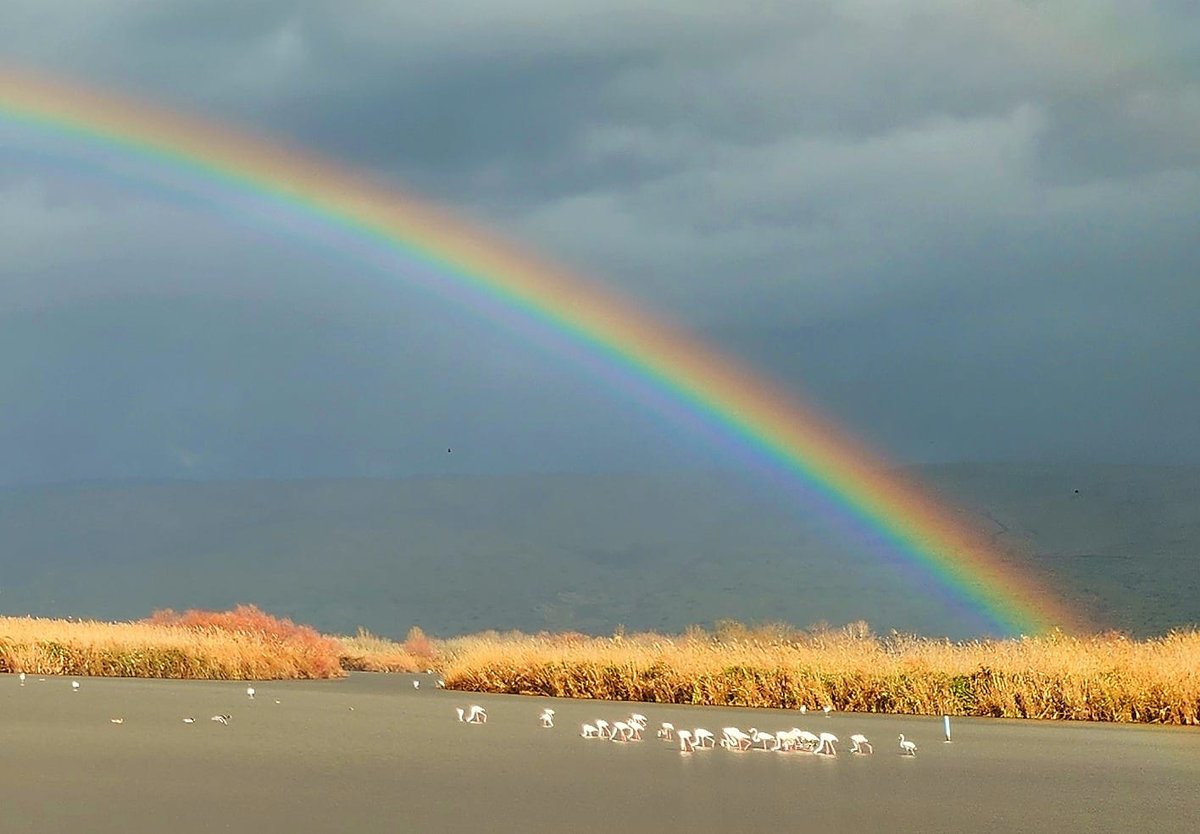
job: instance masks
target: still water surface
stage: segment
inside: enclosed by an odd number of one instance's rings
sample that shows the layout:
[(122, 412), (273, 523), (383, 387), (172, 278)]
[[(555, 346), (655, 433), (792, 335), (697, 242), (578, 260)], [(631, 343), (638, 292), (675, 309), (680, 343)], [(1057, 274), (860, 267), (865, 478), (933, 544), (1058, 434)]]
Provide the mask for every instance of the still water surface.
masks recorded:
[[(1191, 729), (957, 719), (952, 744), (943, 744), (940, 719), (835, 714), (829, 718), (783, 711), (674, 707), (475, 695), (435, 690), (430, 679), (414, 691), (411, 676), (355, 675), (341, 682), (261, 682), (251, 702), (243, 684), (82, 678), (79, 693), (58, 677), (19, 686), (15, 676), (0, 675), (0, 832), (337, 832), (693, 832), (1026, 832), (1194, 831), (1200, 811), (1200, 733)], [(628, 745), (579, 738), (579, 724), (596, 718), (621, 719), (633, 709), (680, 727), (787, 729), (793, 726), (836, 733), (843, 741), (838, 757), (715, 750), (687, 755), (652, 737)], [(491, 720), (479, 726), (456, 722), (454, 706), (483, 703)], [(874, 756), (849, 756), (849, 734), (865, 733), (875, 744)], [(546, 705), (557, 709), (557, 727), (542, 730), (536, 717)], [(921, 745), (914, 759), (899, 756), (899, 732)], [(231, 714), (228, 727), (209, 721), (217, 713)]]

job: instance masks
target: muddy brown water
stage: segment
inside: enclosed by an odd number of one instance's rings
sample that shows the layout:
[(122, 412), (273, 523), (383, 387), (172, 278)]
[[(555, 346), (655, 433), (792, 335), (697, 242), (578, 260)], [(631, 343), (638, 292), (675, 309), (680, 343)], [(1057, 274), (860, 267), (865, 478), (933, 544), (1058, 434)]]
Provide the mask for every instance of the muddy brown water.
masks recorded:
[[(477, 695), (435, 690), (429, 677), (414, 691), (411, 676), (354, 675), (337, 682), (261, 682), (251, 702), (243, 684), (82, 678), (78, 693), (66, 678), (29, 679), (23, 688), (12, 675), (0, 675), (0, 832), (314, 832), (781, 832), (1110, 832), (1200, 830), (1200, 734), (1192, 728), (954, 719), (952, 744), (943, 744), (941, 719), (685, 707)], [(627, 744), (581, 739), (578, 725), (596, 718), (621, 719), (634, 710), (681, 727), (829, 730), (843, 739), (837, 757), (714, 749), (687, 755), (653, 737)], [(458, 723), (454, 706), (484, 704), (490, 721), (482, 726)], [(865, 733), (876, 744), (873, 756), (849, 755), (849, 734)], [(901, 757), (896, 739), (902, 732), (920, 745), (916, 758)], [(546, 705), (558, 710), (554, 729), (542, 729), (536, 717)], [(217, 712), (231, 715), (228, 727), (208, 720)]]

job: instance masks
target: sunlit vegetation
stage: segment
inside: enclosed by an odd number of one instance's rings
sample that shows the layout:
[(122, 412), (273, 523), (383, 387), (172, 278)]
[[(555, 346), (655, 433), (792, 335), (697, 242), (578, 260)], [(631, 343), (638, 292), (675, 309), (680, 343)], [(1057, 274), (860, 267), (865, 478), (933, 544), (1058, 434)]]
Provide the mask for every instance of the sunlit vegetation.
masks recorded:
[(866, 625), (800, 630), (784, 625), (747, 626), (727, 621), (710, 631), (695, 627), (680, 635), (616, 633), (605, 638), (575, 633), (488, 633), (433, 640), (415, 627), (399, 642), (361, 630), (352, 637), (330, 637), (246, 605), (227, 612), (159, 612), (144, 621), (121, 623), (0, 617), (0, 671), (50, 675), (92, 675), (241, 680), (339, 677), (347, 670), (393, 672), (440, 671), (448, 688), (481, 692), (687, 704), (820, 710), (828, 704), (838, 711), (1190, 724), (1200, 724), (1200, 630), (1177, 631), (1156, 639), (1134, 640), (1120, 634), (1074, 637), (1059, 633), (1017, 639), (958, 642), (898, 634), (875, 636)]
[(340, 644), (340, 661), (343, 668), (352, 671), (383, 672), (422, 672), (439, 665), (439, 652), (434, 643), (417, 627), (413, 627), (403, 642), (397, 642), (372, 634), (361, 627), (355, 636), (337, 638)]
[(1062, 634), (1006, 640), (957, 642), (902, 635), (876, 636), (862, 623), (843, 628), (799, 631), (786, 626), (749, 627), (725, 622), (712, 633), (694, 627), (681, 636), (646, 634), (591, 637), (577, 634), (533, 635), (488, 633), (444, 641), (446, 687), (483, 692), (672, 703), (815, 710), (828, 704), (838, 711), (1190, 724), (1200, 723), (1200, 631), (1175, 632), (1157, 639), (1137, 641), (1115, 634), (1075, 638)]
[(117, 623), (9, 617), (0, 618), (0, 671), (47, 675), (81, 675), (228, 680), (273, 679), (321, 679), (342, 676), (340, 643), (308, 627), (266, 614), (253, 606), (241, 606), (229, 612), (159, 611), (146, 621)]

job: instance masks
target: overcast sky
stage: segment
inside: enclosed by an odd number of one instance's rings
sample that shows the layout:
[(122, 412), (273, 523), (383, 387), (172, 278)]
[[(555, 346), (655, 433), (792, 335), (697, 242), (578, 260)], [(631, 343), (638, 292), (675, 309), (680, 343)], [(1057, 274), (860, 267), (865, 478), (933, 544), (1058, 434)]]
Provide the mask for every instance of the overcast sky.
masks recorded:
[[(627, 294), (754, 366), (902, 462), (965, 460), (1200, 461), (1200, 9), (1185, 1), (1103, 3), (927, 0), (751, 3), (506, 0), (279, 2), (272, 0), (5, 0), (0, 8), (0, 60), (96, 84), (279, 137), (433, 199)], [(430, 471), (576, 470), (728, 465), (730, 461), (539, 341), (346, 257), (152, 186), (155, 171), (0, 121), (0, 484), (81, 479), (405, 474)]]

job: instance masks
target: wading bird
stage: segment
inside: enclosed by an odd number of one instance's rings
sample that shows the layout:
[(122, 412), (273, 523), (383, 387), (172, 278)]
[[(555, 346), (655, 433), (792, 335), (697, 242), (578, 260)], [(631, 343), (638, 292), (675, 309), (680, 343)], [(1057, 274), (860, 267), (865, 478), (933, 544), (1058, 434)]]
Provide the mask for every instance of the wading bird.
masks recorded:
[[(750, 733), (751, 738), (754, 743), (762, 743), (762, 750), (778, 749), (778, 744), (773, 734), (759, 731), (757, 728), (751, 728)], [(776, 745), (770, 748), (768, 746), (769, 743)]]
[(680, 744), (680, 753), (689, 753), (694, 752), (695, 748), (691, 732), (687, 730), (679, 730), (677, 734)]
[(23, 686), (25, 685), (26, 677), (26, 673), (22, 672), (19, 675), (20, 685)]
[(248, 686), (246, 690), (246, 694), (250, 700), (254, 700), (256, 689), (252, 686)]
[(722, 739), (721, 744), (728, 749), (736, 747), (739, 751), (743, 751), (749, 748), (753, 742), (751, 736), (736, 727), (727, 727), (722, 729)]
[(836, 755), (836, 749), (833, 743), (838, 742), (838, 738), (833, 733), (823, 732), (819, 736), (819, 743), (817, 748), (814, 752), (818, 754), (831, 756)]
[(828, 718), (833, 710), (833, 706), (827, 703), (823, 708), (824, 714)]
[(696, 728), (693, 735), (697, 747), (703, 750), (707, 742), (708, 747), (715, 748), (715, 738), (714, 734), (706, 729), (700, 728)]
[(553, 728), (553, 722), (554, 710), (548, 709), (542, 712), (540, 716), (540, 720), (543, 728)]
[(74, 679), (71, 683), (72, 689), (75, 692), (79, 691), (80, 687), (80, 683)]
[(464, 720), (468, 723), (487, 723), (487, 714), (483, 707), (478, 705), (471, 705), (468, 710)]
[(785, 752), (793, 750), (799, 743), (799, 730), (795, 728), (791, 730), (785, 730), (777, 731), (775, 734), (778, 745), (778, 749)]
[(612, 724), (612, 731), (610, 735), (610, 740), (615, 741), (626, 742), (630, 741), (633, 735), (633, 731), (630, 725), (622, 721), (617, 721)]
[(900, 734), (899, 739), (899, 743), (903, 755), (908, 755), (915, 756), (917, 748), (914, 742), (905, 739), (904, 735)]
[(868, 755), (872, 753), (873, 749), (867, 738), (861, 734), (854, 734), (849, 737), (852, 743), (851, 753), (864, 754)]
[(818, 736), (806, 730), (799, 730), (797, 734), (800, 745), (804, 747), (808, 752), (813, 752), (819, 744), (820, 740)]
[(211, 717), (211, 721), (220, 723), (227, 726), (231, 717), (229, 714), (219, 714)]
[(657, 732), (657, 737), (663, 739), (670, 741), (674, 741), (674, 735), (675, 729), (672, 723), (663, 722), (660, 728)]
[(608, 722), (601, 719), (595, 720), (595, 725), (597, 729), (597, 735), (602, 738), (607, 738), (611, 735)]
[(599, 732), (596, 726), (585, 723), (581, 725), (581, 737), (586, 738), (597, 738)]

